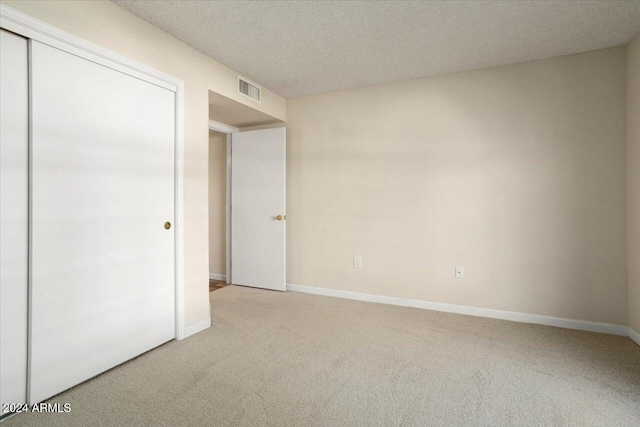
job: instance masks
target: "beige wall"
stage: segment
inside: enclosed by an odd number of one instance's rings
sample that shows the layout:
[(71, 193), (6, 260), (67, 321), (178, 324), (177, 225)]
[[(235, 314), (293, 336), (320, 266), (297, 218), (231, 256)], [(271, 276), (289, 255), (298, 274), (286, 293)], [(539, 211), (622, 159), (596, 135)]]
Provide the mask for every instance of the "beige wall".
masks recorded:
[[(185, 181), (184, 192), (185, 230), (185, 323), (187, 327), (209, 318), (208, 285), (208, 218), (207, 211), (208, 163), (207, 159), (208, 141), (208, 91), (211, 90), (243, 103), (249, 103), (247, 99), (237, 94), (237, 73), (108, 1), (36, 1), (24, 2), (3, 0), (2, 3), (73, 34), (185, 81), (185, 148), (184, 159)], [(286, 120), (286, 100), (264, 89), (262, 104), (251, 104), (255, 108), (282, 120)]]
[[(628, 306), (631, 325), (640, 330), (640, 300), (639, 243), (638, 122), (638, 44), (638, 37), (629, 49), (628, 109), (625, 113), (625, 48), (616, 48), (578, 55), (313, 96), (287, 101), (264, 89), (259, 110), (288, 122), (288, 281), (299, 284), (615, 323), (626, 323)], [(185, 241), (186, 327), (208, 318), (207, 276), (208, 270), (207, 206), (208, 94), (209, 89), (246, 104), (247, 100), (236, 93), (236, 73), (110, 2), (1, 1), (6, 4), (48, 23), (185, 81)], [(455, 264), (466, 266), (465, 280), (452, 279)], [(352, 269), (352, 255), (363, 255), (363, 270)], [(629, 285), (625, 246), (628, 239)], [(625, 212), (625, 179), (629, 203)], [(625, 178), (625, 149), (629, 174)], [(628, 215), (628, 236), (624, 223)], [(625, 133), (625, 114), (629, 117)]]
[(627, 98), (627, 189), (628, 247), (629, 313), (629, 326), (640, 333), (640, 34), (632, 42), (628, 47), (628, 64), (627, 83), (628, 87)]
[(209, 136), (209, 196), (209, 272), (215, 274), (226, 275), (226, 184), (227, 160), (226, 135), (220, 132), (210, 131)]
[[(287, 100), (288, 152), (287, 184), (288, 282), (311, 286), (627, 325), (627, 295), (625, 173), (626, 129), (626, 47), (622, 47), (557, 58)], [(454, 279), (454, 265), (465, 266), (465, 279)], [(363, 269), (352, 268), (353, 255), (363, 256)]]

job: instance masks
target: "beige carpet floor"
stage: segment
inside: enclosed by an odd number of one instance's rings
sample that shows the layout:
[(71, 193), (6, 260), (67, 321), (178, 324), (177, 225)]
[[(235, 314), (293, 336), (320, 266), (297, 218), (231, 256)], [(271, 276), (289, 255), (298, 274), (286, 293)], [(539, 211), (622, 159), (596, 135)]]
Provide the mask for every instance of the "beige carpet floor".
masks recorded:
[(640, 426), (640, 347), (628, 338), (398, 307), (287, 292), (282, 293), (230, 286), (211, 293), (213, 327), (185, 340), (164, 345), (52, 399), (72, 404), (69, 414), (21, 414), (6, 421), (5, 427), (32, 426), (294, 426), (507, 425)]

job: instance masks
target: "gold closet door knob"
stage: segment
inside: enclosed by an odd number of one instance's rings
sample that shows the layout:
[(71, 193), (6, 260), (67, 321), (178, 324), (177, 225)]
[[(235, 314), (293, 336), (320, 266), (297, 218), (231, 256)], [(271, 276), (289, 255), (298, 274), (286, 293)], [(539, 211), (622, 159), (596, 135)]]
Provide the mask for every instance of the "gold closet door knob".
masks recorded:
[(277, 215), (276, 218), (276, 220), (281, 221), (284, 219), (283, 215)]
[(169, 230), (171, 227), (171, 223), (169, 222), (165, 222), (164, 227), (165, 229)]

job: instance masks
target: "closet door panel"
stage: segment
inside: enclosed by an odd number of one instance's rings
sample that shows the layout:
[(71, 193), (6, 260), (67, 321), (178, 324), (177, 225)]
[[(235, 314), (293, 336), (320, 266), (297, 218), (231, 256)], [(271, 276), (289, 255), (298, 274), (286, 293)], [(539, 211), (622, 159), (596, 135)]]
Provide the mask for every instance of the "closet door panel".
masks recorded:
[(32, 266), (30, 403), (39, 402), (174, 338), (175, 331), (174, 312), (174, 226), (166, 230), (165, 222), (174, 223), (174, 92), (40, 43), (32, 42)]
[(26, 403), (27, 365), (28, 254), (28, 49), (26, 39), (4, 30), (0, 30), (0, 245), (0, 403)]

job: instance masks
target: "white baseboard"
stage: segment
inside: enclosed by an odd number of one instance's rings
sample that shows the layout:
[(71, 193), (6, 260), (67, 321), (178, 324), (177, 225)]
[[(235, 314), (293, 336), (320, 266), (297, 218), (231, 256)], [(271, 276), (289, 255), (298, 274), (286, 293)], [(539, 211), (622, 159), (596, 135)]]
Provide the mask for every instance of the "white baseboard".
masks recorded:
[(635, 342), (636, 344), (640, 345), (640, 333), (639, 333), (630, 327), (628, 329), (628, 334), (629, 338)]
[(204, 320), (185, 328), (184, 333), (182, 339), (186, 338), (197, 333), (209, 328), (211, 325), (211, 318)]
[(628, 326), (622, 325), (594, 322), (547, 316), (499, 310), (432, 302), (371, 294), (314, 287), (295, 284), (287, 284), (287, 290), (312, 294), (343, 298), (348, 299), (424, 309), (482, 317), (559, 327), (563, 328), (625, 336), (629, 336)]
[(217, 280), (226, 281), (226, 275), (211, 273), (209, 275), (210, 280)]

